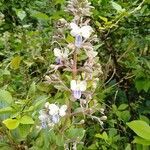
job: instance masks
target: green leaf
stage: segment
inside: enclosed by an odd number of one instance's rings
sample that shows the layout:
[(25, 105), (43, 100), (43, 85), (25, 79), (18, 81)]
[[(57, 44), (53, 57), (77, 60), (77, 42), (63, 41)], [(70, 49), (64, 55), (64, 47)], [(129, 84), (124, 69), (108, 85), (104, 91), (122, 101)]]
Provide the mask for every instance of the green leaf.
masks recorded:
[(9, 113), (14, 111), (15, 110), (11, 107), (6, 107), (1, 109), (0, 110), (0, 114)]
[(131, 150), (131, 145), (129, 143), (125, 149), (126, 150)]
[(16, 13), (19, 19), (22, 20), (26, 17), (26, 12), (24, 10), (20, 9), (16, 9)]
[(108, 136), (106, 132), (104, 131), (102, 134), (104, 140), (108, 140)]
[(67, 138), (74, 139), (82, 140), (83, 136), (84, 138), (85, 130), (82, 128), (76, 128), (72, 127), (68, 130), (67, 131), (66, 135), (69, 137)]
[(141, 120), (136, 120), (132, 121), (126, 124), (137, 134), (137, 135), (147, 140), (150, 140), (150, 126), (145, 122)]
[(69, 43), (74, 42), (74, 38), (70, 35), (67, 35), (66, 39), (67, 43)]
[(104, 17), (100, 16), (98, 17), (105, 22), (108, 22), (108, 19)]
[(35, 94), (36, 90), (36, 86), (35, 82), (31, 82), (33, 83), (31, 84), (28, 92), (28, 96), (33, 96)]
[(7, 91), (5, 90), (0, 90), (0, 108), (3, 108), (10, 105), (13, 101), (11, 94)]
[(100, 138), (106, 140), (104, 141), (108, 140), (108, 136), (106, 132), (105, 131), (101, 134), (96, 134), (95, 137)]
[(19, 121), (16, 119), (12, 119), (10, 118), (3, 121), (4, 125), (5, 124), (7, 128), (11, 130), (17, 128), (19, 125)]
[(123, 10), (121, 6), (117, 3), (113, 1), (111, 1), (111, 3), (114, 9), (118, 11), (118, 12)]
[(121, 104), (118, 108), (118, 110), (124, 110), (129, 106), (126, 104)]
[(136, 136), (133, 141), (133, 143), (135, 143), (145, 145), (150, 145), (150, 140), (146, 140), (140, 137)]
[(20, 56), (16, 56), (11, 60), (10, 67), (15, 70), (19, 69), (20, 63), (22, 59)]
[(34, 17), (40, 20), (49, 20), (49, 15), (48, 17), (45, 13), (39, 12), (35, 12), (31, 15)]
[(34, 123), (33, 119), (29, 116), (26, 115), (24, 116), (19, 120), (21, 124), (34, 124)]
[(150, 88), (150, 80), (148, 79), (142, 78), (137, 79), (135, 81), (135, 85), (138, 91), (139, 92), (143, 90), (146, 92), (148, 92), (148, 91)]
[(23, 138), (27, 138), (25, 137), (29, 134), (30, 130), (30, 125), (28, 125), (20, 124), (18, 128), (20, 136)]

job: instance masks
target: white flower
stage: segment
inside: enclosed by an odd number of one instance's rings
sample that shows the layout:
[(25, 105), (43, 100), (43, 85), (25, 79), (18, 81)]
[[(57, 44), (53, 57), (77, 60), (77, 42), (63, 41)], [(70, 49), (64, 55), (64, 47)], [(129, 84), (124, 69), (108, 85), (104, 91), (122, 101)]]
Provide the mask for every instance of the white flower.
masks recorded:
[(54, 54), (57, 58), (62, 59), (67, 59), (68, 57), (69, 52), (68, 49), (65, 49), (64, 52), (61, 50), (57, 48), (54, 49)]
[(42, 120), (40, 121), (45, 122), (47, 120), (48, 116), (47, 114), (40, 114), (39, 118), (38, 116), (39, 120)]
[(92, 27), (87, 25), (88, 26), (84, 26), (80, 28), (77, 24), (74, 23), (70, 23), (70, 26), (72, 30), (71, 31), (71, 35), (75, 37), (78, 35), (80, 35), (86, 39), (90, 37), (90, 36), (93, 31)]
[(86, 81), (80, 81), (72, 80), (70, 84), (71, 88), (71, 90), (76, 90), (85, 91), (86, 89), (87, 84)]
[(53, 123), (56, 124), (60, 121), (60, 116), (57, 114), (53, 115), (51, 117)]
[(66, 115), (67, 105), (62, 105), (59, 110), (59, 115), (62, 117)]
[(58, 114), (59, 110), (59, 107), (58, 106), (54, 104), (50, 104), (49, 107), (49, 113), (50, 115), (54, 115)]
[(85, 91), (87, 86), (87, 85), (86, 81), (80, 81), (72, 80), (70, 84), (71, 88), (71, 89), (73, 92), (73, 94), (74, 98), (79, 99), (81, 98), (82, 92), (83, 91)]

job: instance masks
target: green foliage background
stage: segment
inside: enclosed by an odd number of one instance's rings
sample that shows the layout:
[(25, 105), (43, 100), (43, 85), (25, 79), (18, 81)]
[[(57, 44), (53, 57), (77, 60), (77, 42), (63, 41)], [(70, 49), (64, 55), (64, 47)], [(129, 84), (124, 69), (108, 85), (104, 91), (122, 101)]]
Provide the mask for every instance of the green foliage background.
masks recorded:
[[(86, 119), (85, 131), (78, 129), (67, 131), (73, 134), (67, 137), (80, 137), (84, 143), (79, 145), (78, 149), (121, 150), (128, 150), (132, 149), (139, 150), (148, 150), (150, 142), (150, 134), (145, 136), (143, 129), (139, 134), (138, 130), (131, 120), (143, 120), (146, 124), (139, 126), (148, 130), (150, 107), (150, 64), (149, 49), (150, 37), (149, 32), (150, 28), (149, 23), (150, 19), (149, 1), (145, 0), (141, 7), (139, 6), (142, 1), (128, 0), (130, 1), (120, 0), (113, 1), (107, 0), (91, 0), (92, 4), (95, 8), (91, 17), (91, 25), (98, 36), (99, 42), (96, 46), (104, 74), (101, 78), (101, 83), (97, 91), (97, 95), (100, 104), (106, 104), (106, 109), (107, 121), (105, 121), (103, 130), (95, 121)], [(62, 17), (69, 21), (73, 18), (64, 11), (67, 1), (63, 0), (1, 0), (0, 3), (0, 109), (0, 118), (1, 122), (0, 131), (0, 149), (4, 150), (7, 149), (31, 149), (29, 150), (63, 149), (63, 140), (61, 135), (52, 132), (47, 135), (47, 131), (37, 132), (35, 126), (38, 121), (38, 112), (46, 101), (53, 102), (57, 99), (61, 104), (68, 96), (61, 94), (51, 85), (47, 85), (42, 80), (49, 70), (50, 64), (54, 62), (53, 49), (54, 47), (51, 42), (52, 36), (55, 31), (55, 22)], [(10, 117), (16, 119), (15, 125), (19, 124), (17, 129), (9, 131), (1, 121)], [(24, 118), (21, 116), (28, 116)]]

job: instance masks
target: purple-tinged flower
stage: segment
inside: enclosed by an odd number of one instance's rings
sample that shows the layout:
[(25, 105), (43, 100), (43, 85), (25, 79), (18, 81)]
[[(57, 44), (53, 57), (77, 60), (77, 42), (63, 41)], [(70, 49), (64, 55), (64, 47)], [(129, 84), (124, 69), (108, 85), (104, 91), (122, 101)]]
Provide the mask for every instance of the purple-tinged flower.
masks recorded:
[(46, 121), (42, 121), (44, 122), (41, 122), (41, 126), (43, 129), (47, 128), (47, 126)]
[(79, 48), (82, 46), (82, 36), (80, 35), (76, 35), (75, 38), (75, 46)]
[(57, 48), (54, 49), (54, 54), (56, 57), (56, 63), (58, 64), (62, 64), (63, 60), (66, 60), (68, 57), (69, 53), (68, 49), (66, 49), (63, 51)]
[(75, 99), (80, 99), (82, 94), (82, 92), (86, 90), (87, 85), (86, 81), (80, 81), (72, 80), (70, 84), (72, 92), (73, 92), (73, 95)]
[(52, 119), (51, 117), (53, 123), (56, 124), (60, 121), (60, 117), (57, 113), (56, 115), (52, 115)]
[(75, 37), (75, 46), (79, 48), (81, 47), (83, 43), (83, 39), (81, 38), (88, 39), (89, 38), (93, 31), (94, 30), (90, 27), (92, 26), (85, 25), (87, 26), (83, 26), (80, 28), (77, 24), (73, 23), (70, 23), (70, 26), (72, 30), (71, 31), (71, 35)]

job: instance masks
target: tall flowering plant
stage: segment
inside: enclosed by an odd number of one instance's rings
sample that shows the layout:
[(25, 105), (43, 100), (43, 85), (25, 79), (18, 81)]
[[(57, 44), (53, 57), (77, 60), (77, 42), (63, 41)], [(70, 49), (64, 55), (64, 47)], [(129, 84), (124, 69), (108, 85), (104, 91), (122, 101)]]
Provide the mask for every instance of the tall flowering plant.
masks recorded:
[[(66, 11), (72, 14), (74, 18), (71, 22), (67, 22), (65, 19), (61, 19), (56, 23), (57, 30), (54, 34), (53, 38), (53, 42), (54, 48), (53, 50), (55, 58), (55, 63), (51, 65), (49, 73), (45, 78), (46, 82), (54, 86), (58, 93), (65, 95), (62, 99), (63, 99), (60, 104), (57, 100), (55, 102), (50, 104), (49, 102), (46, 103), (44, 108), (40, 111), (39, 119), (41, 122), (41, 127), (44, 128), (53, 129), (58, 128), (60, 133), (64, 133), (71, 132), (71, 130), (76, 130), (78, 133), (77, 126), (80, 124), (82, 128), (86, 122), (86, 117), (99, 122), (102, 127), (103, 125), (103, 121), (108, 118), (104, 115), (104, 109), (98, 104), (95, 92), (97, 88), (99, 81), (99, 76), (103, 74), (96, 52), (93, 45), (97, 41), (97, 37), (94, 33), (93, 28), (89, 25), (90, 21), (87, 16), (90, 16), (92, 7), (90, 3), (86, 0), (70, 0), (66, 9)], [(78, 142), (79, 143), (81, 139), (79, 141), (78, 135), (77, 137), (65, 138), (65, 149), (68, 149), (68, 144), (72, 143), (75, 150)], [(98, 116), (94, 115), (98, 113)]]

